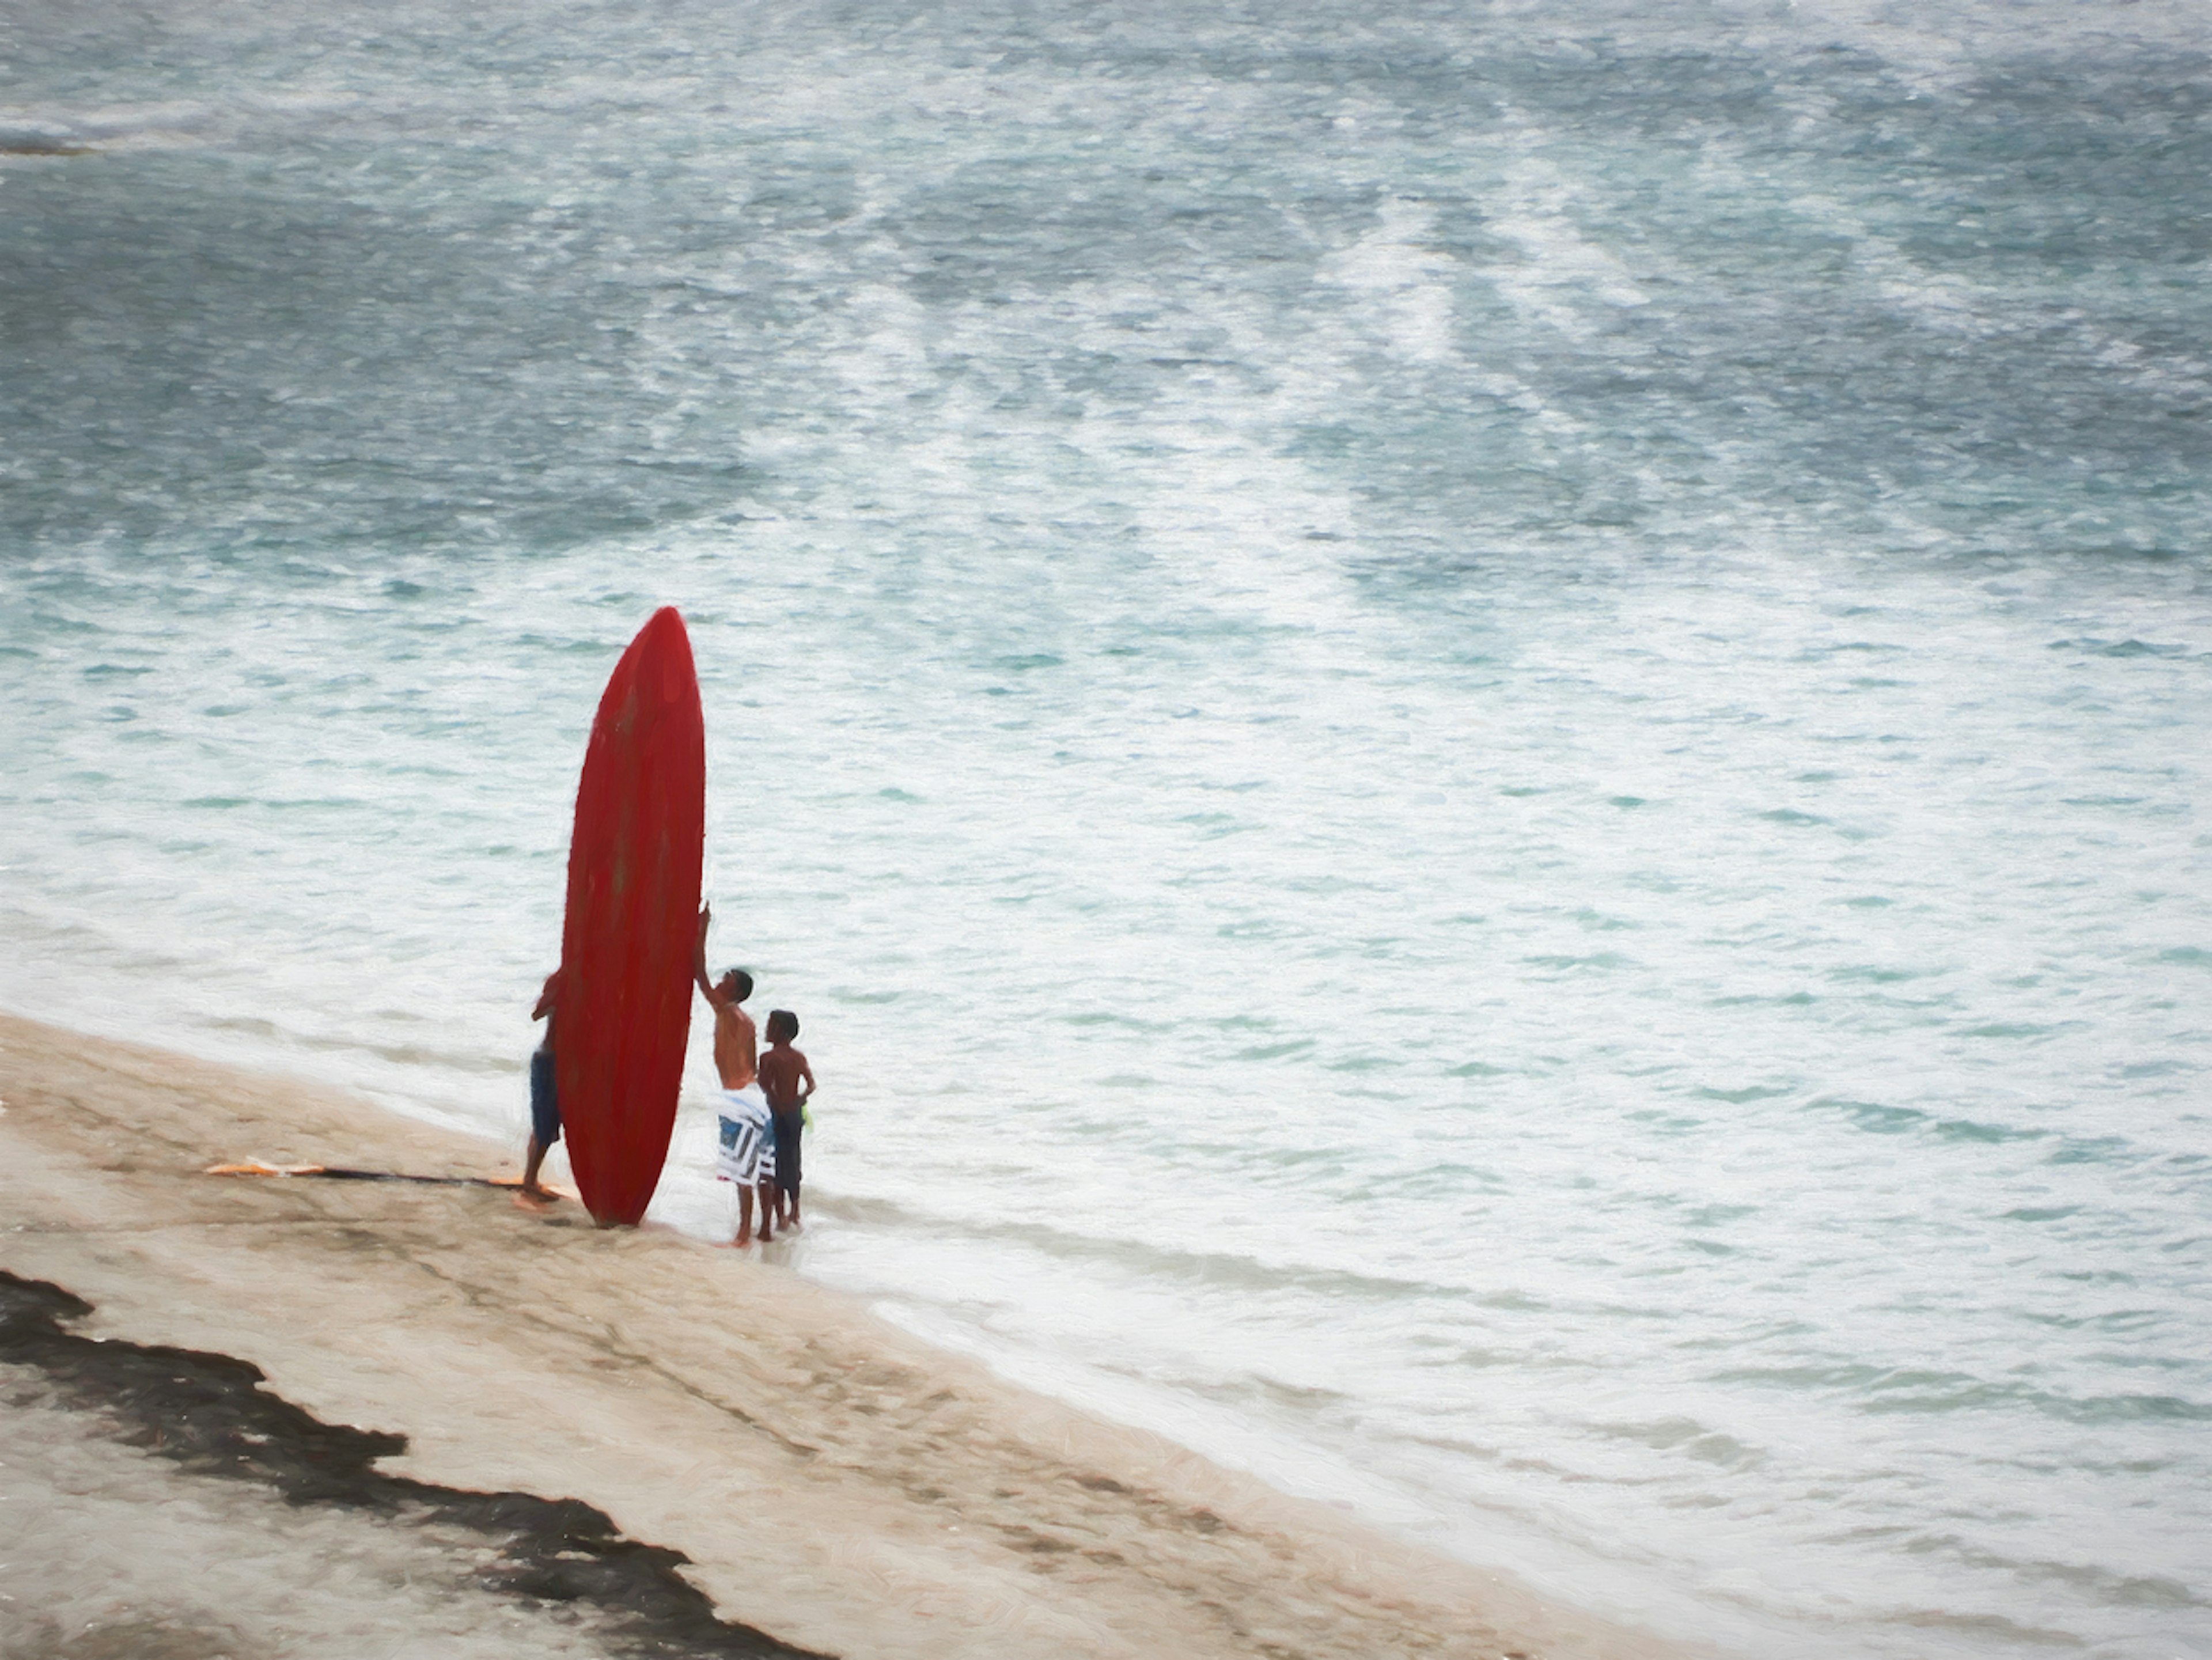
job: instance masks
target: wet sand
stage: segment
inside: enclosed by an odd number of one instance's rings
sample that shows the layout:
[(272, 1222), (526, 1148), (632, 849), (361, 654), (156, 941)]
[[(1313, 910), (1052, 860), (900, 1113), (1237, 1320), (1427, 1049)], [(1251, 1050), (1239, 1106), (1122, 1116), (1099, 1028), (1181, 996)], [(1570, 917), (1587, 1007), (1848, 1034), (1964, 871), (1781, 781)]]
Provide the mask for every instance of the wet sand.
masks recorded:
[(0, 1016), (0, 1652), (71, 1660), (111, 1656), (724, 1655), (793, 1653), (969, 1660), (1037, 1657), (1660, 1660), (1686, 1651), (1537, 1599), (1507, 1579), (1402, 1545), (1163, 1441), (1018, 1389), (775, 1265), (656, 1229), (600, 1231), (573, 1204), (532, 1214), (496, 1189), (207, 1177), (207, 1165), (242, 1157), (476, 1177), (502, 1172), (498, 1149), (330, 1091)]

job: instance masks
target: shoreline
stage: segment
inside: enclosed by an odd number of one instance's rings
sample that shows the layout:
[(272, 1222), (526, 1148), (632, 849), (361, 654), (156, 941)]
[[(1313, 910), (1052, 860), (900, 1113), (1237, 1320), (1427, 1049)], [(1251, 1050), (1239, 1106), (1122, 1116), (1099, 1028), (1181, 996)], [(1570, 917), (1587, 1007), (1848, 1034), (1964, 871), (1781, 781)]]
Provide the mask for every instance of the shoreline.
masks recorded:
[[(1232, 1656), (1657, 1660), (1693, 1651), (1542, 1600), (1504, 1577), (1428, 1553), (1164, 1440), (1006, 1383), (969, 1358), (935, 1348), (793, 1271), (659, 1227), (602, 1232), (573, 1204), (536, 1214), (491, 1188), (204, 1177), (207, 1165), (248, 1157), (481, 1177), (511, 1164), (482, 1141), (335, 1091), (0, 1014), (0, 1268), (91, 1304), (63, 1330), (242, 1362), (266, 1378), (258, 1389), (325, 1425), (404, 1438), (404, 1449), (374, 1455), (376, 1479), (461, 1494), (526, 1495), (600, 1511), (629, 1547), (678, 1554), (677, 1574), (726, 1622), (800, 1651), (851, 1657)], [(32, 1582), (14, 1550), (0, 1631), (82, 1611), (99, 1588)], [(188, 1627), (192, 1582), (168, 1584), (151, 1548), (110, 1594), (144, 1614), (166, 1594)], [(19, 1387), (8, 1396), (10, 1473), (54, 1402)], [(453, 1607), (477, 1599), (514, 1619), (514, 1594), (477, 1583)], [(736, 1652), (684, 1642), (664, 1652)], [(144, 1474), (146, 1506), (165, 1489)]]

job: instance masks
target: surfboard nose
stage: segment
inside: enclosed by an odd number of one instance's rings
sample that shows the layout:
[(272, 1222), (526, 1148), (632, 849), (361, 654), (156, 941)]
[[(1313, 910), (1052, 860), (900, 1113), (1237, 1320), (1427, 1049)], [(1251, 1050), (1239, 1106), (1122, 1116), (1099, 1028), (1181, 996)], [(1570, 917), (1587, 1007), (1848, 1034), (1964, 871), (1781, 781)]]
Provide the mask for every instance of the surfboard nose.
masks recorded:
[(673, 703), (696, 696), (696, 665), (685, 623), (676, 606), (665, 606), (656, 611), (641, 632), (640, 640), (653, 635), (651, 650), (660, 664), (659, 689), (663, 703)]

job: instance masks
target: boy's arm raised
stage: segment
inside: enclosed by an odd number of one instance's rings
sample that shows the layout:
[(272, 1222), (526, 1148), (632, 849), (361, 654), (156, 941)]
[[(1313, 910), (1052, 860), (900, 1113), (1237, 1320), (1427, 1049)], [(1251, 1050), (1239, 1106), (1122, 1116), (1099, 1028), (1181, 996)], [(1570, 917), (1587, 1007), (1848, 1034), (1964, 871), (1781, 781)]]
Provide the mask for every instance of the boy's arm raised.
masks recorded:
[(703, 903), (700, 909), (693, 954), (694, 976), (699, 990), (712, 1006), (720, 1007), (714, 989), (708, 976), (705, 956), (706, 940), (711, 920), (711, 906)]

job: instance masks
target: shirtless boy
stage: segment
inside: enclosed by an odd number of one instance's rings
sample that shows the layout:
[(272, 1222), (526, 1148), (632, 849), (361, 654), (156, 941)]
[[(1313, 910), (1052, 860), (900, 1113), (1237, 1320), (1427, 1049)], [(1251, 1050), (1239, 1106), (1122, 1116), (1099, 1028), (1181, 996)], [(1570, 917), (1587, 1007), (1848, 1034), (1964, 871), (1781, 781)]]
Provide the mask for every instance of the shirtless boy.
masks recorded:
[(538, 1178), (542, 1164), (551, 1146), (561, 1139), (562, 1130), (556, 1084), (556, 1030), (553, 1015), (562, 971), (557, 969), (547, 976), (531, 1018), (547, 1021), (544, 1037), (531, 1059), (530, 1073), (532, 1131), (526, 1146), (526, 1166), (520, 1187), (521, 1193), (534, 1201), (550, 1201), (555, 1196), (540, 1184)]
[(800, 1140), (804, 1127), (803, 1109), (817, 1085), (805, 1055), (792, 1045), (799, 1031), (797, 1017), (789, 1010), (779, 1009), (770, 1012), (766, 1026), (770, 1049), (758, 1059), (758, 1080), (771, 1112), (775, 1146), (775, 1220), (793, 1231), (799, 1228)]
[(720, 1084), (717, 1177), (737, 1184), (739, 1221), (734, 1244), (742, 1249), (751, 1242), (753, 1197), (757, 1189), (762, 1213), (759, 1237), (763, 1243), (772, 1240), (775, 1164), (773, 1119), (757, 1079), (757, 1034), (754, 1022), (740, 1006), (754, 988), (749, 973), (732, 968), (717, 982), (709, 982), (705, 964), (706, 941), (711, 919), (711, 907), (702, 904), (692, 965), (699, 989), (714, 1012), (714, 1059)]

